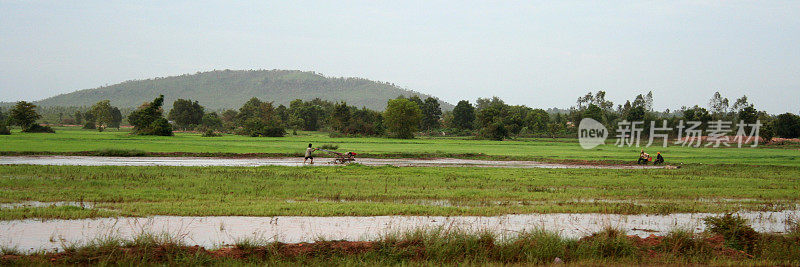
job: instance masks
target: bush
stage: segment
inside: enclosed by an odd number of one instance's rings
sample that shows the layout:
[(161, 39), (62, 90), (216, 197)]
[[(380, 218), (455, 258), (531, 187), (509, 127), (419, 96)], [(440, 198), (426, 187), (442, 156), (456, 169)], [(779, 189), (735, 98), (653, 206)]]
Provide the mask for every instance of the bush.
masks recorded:
[(265, 123), (260, 119), (255, 118), (251, 119), (248, 119), (242, 129), (237, 134), (252, 136), (250, 137), (283, 137), (286, 133), (285, 129), (279, 125), (275, 123)]
[(725, 240), (725, 245), (729, 247), (749, 252), (753, 251), (756, 242), (759, 238), (759, 234), (748, 224), (746, 219), (744, 219), (737, 215), (735, 216), (729, 213), (719, 217), (707, 217), (703, 219), (710, 233), (721, 235)]
[(0, 124), (0, 135), (10, 135), (11, 133), (10, 129), (5, 125)]
[(611, 228), (607, 228), (581, 240), (577, 249), (578, 255), (589, 258), (615, 259), (618, 258), (633, 258), (637, 256), (637, 249), (632, 240), (627, 237), (623, 231)]
[(508, 136), (508, 131), (505, 127), (503, 123), (499, 122), (496, 122), (491, 124), (484, 129), (483, 130), (483, 136), (490, 139), (494, 140), (501, 141), (506, 137)]
[(55, 133), (55, 132), (52, 128), (48, 126), (43, 126), (38, 124), (34, 124), (32, 125), (26, 129), (23, 130), (23, 132), (32, 133)]
[(202, 135), (202, 137), (218, 137), (222, 135), (218, 133), (217, 133), (210, 129), (208, 130), (206, 130)]
[(94, 122), (88, 121), (84, 124), (83, 129), (96, 129), (96, 124)]
[(173, 136), (172, 127), (169, 123), (165, 118), (159, 118), (152, 122), (152, 123), (148, 129), (141, 134), (149, 135), (168, 136)]

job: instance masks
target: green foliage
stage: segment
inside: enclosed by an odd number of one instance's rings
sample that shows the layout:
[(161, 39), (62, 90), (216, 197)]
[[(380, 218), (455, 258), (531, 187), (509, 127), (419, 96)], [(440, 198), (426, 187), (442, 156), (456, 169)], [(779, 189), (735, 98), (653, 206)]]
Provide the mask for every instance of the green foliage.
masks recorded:
[(202, 119), (201, 125), (203, 129), (215, 131), (222, 130), (223, 128), (223, 122), (222, 120), (216, 112), (213, 112), (209, 113), (205, 113)]
[(167, 120), (163, 118), (163, 111), (161, 107), (163, 105), (164, 97), (162, 94), (151, 102), (145, 103), (136, 110), (131, 113), (128, 118), (129, 123), (134, 127), (134, 133), (141, 135), (148, 135), (171, 136), (173, 135), (172, 131), (172, 127)]
[(351, 118), (350, 109), (345, 102), (340, 102), (334, 106), (333, 111), (331, 115), (329, 123), (332, 129), (339, 132), (344, 132), (347, 127), (350, 123)]
[(703, 219), (709, 232), (720, 235), (724, 238), (726, 245), (732, 248), (752, 252), (759, 237), (759, 235), (748, 223), (746, 219), (744, 219), (737, 215), (735, 216), (730, 213), (728, 213), (720, 217), (707, 217)]
[(683, 111), (683, 120), (687, 122), (692, 121), (698, 121), (702, 123), (701, 128), (707, 127), (707, 123), (713, 118), (706, 109), (698, 106), (694, 106), (693, 108), (690, 108)]
[(173, 104), (172, 108), (169, 113), (167, 118), (175, 123), (179, 127), (183, 129), (189, 129), (190, 125), (200, 125), (203, 121), (204, 111), (204, 107), (200, 105), (198, 101), (194, 101), (182, 99), (177, 99)]
[(420, 106), (422, 114), (421, 123), (421, 130), (432, 130), (440, 127), (440, 122), (442, 114), (442, 111), (438, 100), (431, 97), (427, 97), (422, 106)]
[(8, 121), (8, 115), (5, 115), (7, 114), (3, 112), (3, 108), (0, 108), (0, 125), (7, 125)]
[(10, 135), (11, 133), (10, 129), (3, 123), (0, 122), (0, 135)]
[(223, 136), (220, 134), (215, 132), (214, 130), (208, 129), (202, 135), (202, 137), (218, 137)]
[(774, 133), (778, 136), (785, 138), (795, 138), (800, 137), (800, 116), (790, 113), (785, 113), (777, 116), (777, 118), (774, 122)]
[[(380, 111), (385, 108), (386, 101), (400, 95), (409, 96), (413, 95), (428, 96), (401, 88), (392, 84), (359, 78), (341, 78), (327, 77), (317, 73), (291, 70), (220, 70), (168, 77), (128, 81), (113, 85), (79, 91), (49, 98), (38, 102), (42, 106), (88, 106), (105, 99), (110, 99), (113, 106), (124, 108), (134, 108), (147, 101), (149, 96), (162, 94), (166, 96), (164, 110), (172, 109), (171, 103), (178, 99), (192, 99), (205, 104), (207, 110), (233, 109), (239, 107), (250, 98), (257, 96), (266, 101), (286, 105), (293, 99), (311, 100), (317, 98), (333, 101), (345, 101), (352, 105)], [(453, 107), (446, 105), (445, 110)]]
[(483, 136), (489, 138), (493, 140), (501, 141), (506, 137), (508, 136), (508, 131), (505, 126), (502, 122), (496, 122), (489, 125), (483, 129)]
[(156, 120), (152, 122), (148, 128), (149, 135), (166, 136), (171, 136), (173, 135), (173, 131), (172, 127), (167, 120), (168, 119), (162, 118), (157, 118)]
[(263, 102), (256, 98), (252, 98), (241, 107), (236, 117), (237, 123), (243, 127), (237, 134), (252, 136), (250, 137), (281, 137), (286, 134), (285, 129), (282, 124), (273, 107), (271, 102)]
[(613, 259), (624, 258), (633, 258), (637, 256), (638, 249), (635, 246), (632, 240), (628, 238), (622, 230), (611, 228), (606, 228), (600, 232), (592, 234), (592, 235), (583, 239), (583, 241), (577, 249), (577, 254), (587, 255), (591, 258)]
[(18, 126), (24, 129), (28, 129), (37, 122), (35, 121), (42, 117), (35, 110), (37, 106), (31, 103), (24, 101), (18, 101), (15, 105), (9, 112), (8, 124), (11, 126)]
[(475, 110), (473, 106), (468, 102), (470, 101), (462, 100), (461, 99), (453, 110), (453, 120), (452, 122), (455, 127), (462, 130), (466, 130), (473, 129), (475, 121)]
[(739, 120), (743, 120), (746, 123), (751, 124), (755, 123), (758, 118), (758, 111), (751, 105), (739, 110), (737, 116)]
[(85, 129), (89, 129), (94, 130), (92, 129), (97, 129), (95, 122), (91, 121), (87, 121), (82, 128)]
[(414, 137), (414, 134), (418, 129), (422, 115), (419, 106), (414, 102), (407, 99), (392, 99), (394, 100), (389, 100), (386, 111), (384, 113), (384, 122), (391, 136), (395, 138), (410, 139)]
[(30, 133), (55, 133), (55, 130), (48, 126), (44, 126), (37, 124), (32, 124), (27, 128), (23, 129), (23, 132)]
[[(92, 106), (89, 112), (92, 114), (94, 119), (93, 122), (97, 127), (101, 132), (103, 128), (113, 123), (115, 118), (114, 113), (114, 107), (111, 106), (109, 100), (104, 100), (99, 102)], [(116, 124), (119, 125), (118, 121)]]

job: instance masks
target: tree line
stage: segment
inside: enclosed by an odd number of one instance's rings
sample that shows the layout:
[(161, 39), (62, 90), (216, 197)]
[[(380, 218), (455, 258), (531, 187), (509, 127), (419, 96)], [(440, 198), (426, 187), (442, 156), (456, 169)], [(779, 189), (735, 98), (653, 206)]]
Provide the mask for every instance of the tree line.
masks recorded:
[[(480, 98), (473, 104), (466, 100), (459, 101), (452, 111), (443, 112), (438, 100), (429, 97), (424, 100), (417, 96), (406, 97), (402, 96), (389, 100), (385, 111), (381, 112), (349, 105), (345, 102), (333, 102), (319, 99), (291, 101), (288, 107), (252, 98), (238, 108), (209, 113), (198, 101), (179, 99), (174, 102), (170, 111), (164, 116), (162, 95), (128, 113), (127, 122), (134, 127), (133, 133), (145, 135), (172, 135), (173, 129), (204, 132), (205, 136), (217, 136), (220, 132), (251, 136), (284, 136), (289, 131), (327, 131), (333, 136), (385, 136), (395, 138), (413, 138), (419, 135), (455, 135), (497, 140), (519, 137), (576, 137), (578, 123), (584, 118), (592, 118), (613, 131), (620, 122), (645, 121), (643, 133), (648, 134), (651, 120), (661, 127), (663, 120), (673, 129), (672, 136), (676, 134), (679, 121), (699, 121), (705, 131), (709, 122), (718, 120), (751, 123), (761, 121), (760, 135), (766, 139), (773, 137), (796, 138), (800, 135), (800, 116), (790, 113), (771, 115), (762, 110), (757, 110), (744, 95), (732, 102), (717, 92), (709, 99), (707, 107), (693, 106), (676, 110), (654, 111), (652, 91), (617, 105), (607, 99), (604, 90), (578, 97), (576, 105), (566, 110), (546, 110), (519, 105), (508, 105), (499, 97)], [(58, 120), (83, 124), (84, 128), (102, 130), (108, 127), (119, 128), (125, 118), (119, 108), (111, 106), (108, 99), (97, 103), (86, 111), (76, 111), (71, 117)], [(20, 126), (25, 132), (52, 131), (49, 127), (34, 123), (41, 118), (33, 104), (21, 100), (8, 112), (0, 111), (0, 132), (8, 126)]]

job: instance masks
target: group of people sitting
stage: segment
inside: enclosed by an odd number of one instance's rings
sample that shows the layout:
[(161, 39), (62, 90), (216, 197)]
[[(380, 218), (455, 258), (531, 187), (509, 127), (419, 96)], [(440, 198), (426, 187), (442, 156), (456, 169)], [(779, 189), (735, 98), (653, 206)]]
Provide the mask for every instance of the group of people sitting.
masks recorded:
[[(641, 149), (640, 156), (637, 163), (646, 165), (648, 162), (653, 161), (652, 157), (647, 153), (646, 153), (642, 150)], [(664, 159), (661, 154), (660, 152), (657, 152), (656, 160), (652, 163), (655, 165), (663, 164), (664, 163)]]

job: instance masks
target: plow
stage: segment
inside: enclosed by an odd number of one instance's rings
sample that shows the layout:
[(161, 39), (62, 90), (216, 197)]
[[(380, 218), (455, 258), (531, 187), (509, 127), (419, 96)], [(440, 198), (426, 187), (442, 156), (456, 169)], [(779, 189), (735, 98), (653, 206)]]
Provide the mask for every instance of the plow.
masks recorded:
[(323, 149), (319, 149), (319, 148), (316, 150), (324, 151), (334, 156), (335, 157), (331, 164), (346, 164), (353, 163), (356, 161), (355, 157), (358, 153), (350, 152), (344, 153)]

